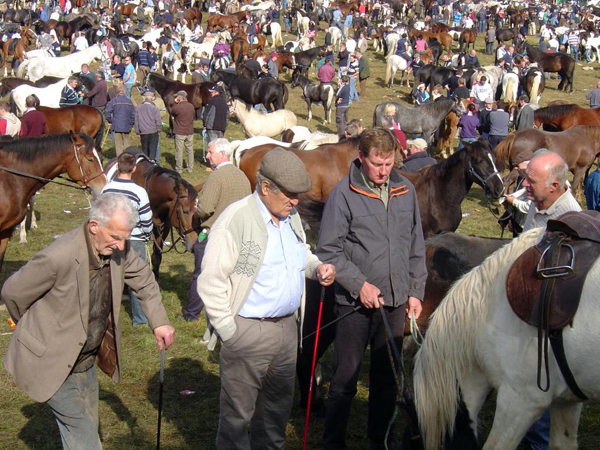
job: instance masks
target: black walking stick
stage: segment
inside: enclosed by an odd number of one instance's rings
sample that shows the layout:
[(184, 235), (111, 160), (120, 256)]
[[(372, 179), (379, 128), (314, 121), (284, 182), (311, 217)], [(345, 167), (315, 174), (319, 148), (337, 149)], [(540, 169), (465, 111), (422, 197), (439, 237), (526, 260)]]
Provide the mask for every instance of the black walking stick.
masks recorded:
[(160, 441), (161, 425), (162, 411), (163, 395), (164, 375), (165, 363), (166, 349), (166, 345), (164, 341), (161, 351), (160, 373), (159, 376), (159, 389), (158, 412), (158, 416), (157, 439), (157, 444), (156, 449), (160, 450)]

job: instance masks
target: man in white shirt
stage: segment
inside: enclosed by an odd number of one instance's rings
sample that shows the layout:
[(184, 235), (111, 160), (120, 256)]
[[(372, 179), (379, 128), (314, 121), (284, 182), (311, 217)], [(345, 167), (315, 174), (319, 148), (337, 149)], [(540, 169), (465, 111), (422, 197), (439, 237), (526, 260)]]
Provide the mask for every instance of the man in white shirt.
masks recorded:
[(73, 45), (76, 52), (84, 50), (88, 48), (89, 46), (88, 42), (83, 33), (80, 33), (74, 42)]
[(526, 177), (522, 185), (526, 190), (528, 199), (532, 201), (522, 232), (538, 227), (545, 227), (548, 220), (556, 218), (569, 211), (582, 211), (581, 207), (572, 194), (567, 184), (568, 167), (564, 160), (557, 154), (541, 148), (535, 154), (527, 166)]

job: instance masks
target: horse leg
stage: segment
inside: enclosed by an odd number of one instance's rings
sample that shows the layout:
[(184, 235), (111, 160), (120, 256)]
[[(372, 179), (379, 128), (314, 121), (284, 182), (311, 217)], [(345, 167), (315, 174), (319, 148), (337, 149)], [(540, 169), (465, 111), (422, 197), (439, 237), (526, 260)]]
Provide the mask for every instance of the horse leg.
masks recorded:
[(0, 233), (0, 271), (1, 271), (6, 251), (8, 243), (13, 232), (14, 228), (15, 227), (12, 227)]
[(575, 450), (578, 448), (577, 443), (577, 432), (583, 403), (553, 403), (550, 408), (551, 425), (550, 428), (550, 450)]
[(510, 386), (508, 380), (499, 388), (496, 403), (496, 409), (492, 429), (482, 450), (493, 450), (512, 449), (516, 448), (529, 427), (542, 415), (549, 405), (549, 395), (538, 390), (536, 386), (522, 387), (518, 385)]
[(19, 238), (20, 236), (19, 243), (20, 244), (25, 244), (27, 243), (26, 234), (26, 223), (27, 217), (25, 216), (19, 226), (20, 231)]
[(32, 196), (29, 202), (29, 208), (31, 215), (31, 220), (30, 229), (36, 229), (38, 228), (36, 219), (35, 214), (35, 199), (36, 195)]
[(584, 168), (577, 167), (574, 173), (574, 178), (572, 186), (573, 193), (579, 202), (582, 203), (583, 199), (583, 192)]
[(307, 119), (308, 121), (312, 120), (312, 103), (309, 98), (307, 101), (308, 119)]
[(152, 231), (154, 240), (153, 250), (151, 258), (152, 270), (154, 274), (157, 282), (159, 278), (160, 265), (162, 261), (162, 251), (165, 239), (167, 238), (169, 228), (165, 225), (163, 225), (164, 229), (161, 234), (161, 232), (158, 226), (154, 225)]

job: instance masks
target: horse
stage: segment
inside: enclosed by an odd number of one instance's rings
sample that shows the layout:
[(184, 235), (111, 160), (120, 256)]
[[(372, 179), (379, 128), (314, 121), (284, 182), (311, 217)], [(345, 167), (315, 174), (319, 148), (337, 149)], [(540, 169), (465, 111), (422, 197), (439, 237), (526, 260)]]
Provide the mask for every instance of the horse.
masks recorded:
[(35, 95), (39, 100), (41, 105), (55, 108), (59, 108), (59, 102), (62, 90), (68, 81), (68, 77), (56, 83), (43, 88), (36, 88), (31, 86), (25, 85), (18, 86), (10, 92), (10, 96), (11, 112), (20, 116), (27, 110), (25, 100), (30, 95)]
[(324, 110), (324, 114), (323, 123), (326, 124), (331, 121), (331, 114), (335, 96), (335, 93), (332, 85), (326, 84), (314, 84), (309, 81), (307, 77), (301, 75), (299, 71), (295, 70), (292, 75), (291, 88), (299, 86), (302, 88), (303, 96), (304, 99), (307, 104), (308, 114), (308, 121), (312, 120), (312, 102), (322, 102)]
[(434, 33), (425, 31), (421, 31), (413, 29), (408, 32), (408, 36), (412, 39), (422, 35), (426, 42), (428, 42), (432, 39), (435, 39), (445, 48), (446, 52), (451, 53), (451, 50), (453, 39), (451, 35), (443, 32), (439, 33)]
[[(423, 301), (423, 309), (417, 323), (420, 331), (426, 335), (429, 319), (455, 281), (485, 260), (489, 255), (508, 242), (507, 240), (469, 236), (451, 232), (429, 237), (425, 242), (426, 264), (428, 274)], [(314, 339), (306, 338), (302, 344), (302, 352), (298, 353), (296, 374), (297, 373), (302, 407), (307, 407), (308, 393), (314, 348)], [(308, 336), (316, 330), (321, 286), (312, 280), (306, 280), (306, 298), (302, 336)], [(329, 286), (325, 291), (321, 322), (326, 324), (335, 320), (334, 307), (335, 303), (334, 286)], [(317, 361), (321, 358), (335, 338), (335, 326), (322, 329), (319, 339), (317, 353)], [(406, 355), (412, 355), (416, 351), (410, 335), (410, 327), (407, 320), (405, 329), (404, 350)], [(324, 401), (320, 389), (313, 389), (311, 408), (318, 410)], [(313, 379), (313, 386), (318, 385)]]
[(308, 71), (311, 66), (313, 61), (317, 58), (323, 57), (328, 53), (327, 46), (321, 46), (298, 52), (294, 53), (295, 63), (296, 61), (296, 66), (300, 68), (303, 75), (307, 75)]
[(49, 134), (62, 134), (71, 131), (87, 134), (95, 140), (95, 148), (101, 153), (101, 147), (102, 136), (98, 133), (102, 126), (103, 118), (101, 113), (94, 107), (86, 105), (76, 105), (59, 108), (54, 108), (43, 106), (36, 107), (37, 110), (43, 113), (46, 119)]
[(466, 29), (460, 34), (459, 41), (459, 52), (467, 52), (471, 43), (474, 50), (477, 33), (476, 29)]
[(2, 44), (3, 57), (1, 62), (0, 69), (4, 66), (4, 76), (7, 77), (7, 70), (6, 66), (8, 63), (8, 58), (11, 54), (13, 56), (12, 63), (13, 72), (15, 66), (24, 62), (25, 54), (29, 49), (29, 45), (37, 40), (37, 37), (35, 33), (29, 26), (24, 26), (21, 31), (21, 39), (9, 39)]
[(173, 125), (171, 113), (172, 108), (175, 104), (175, 94), (179, 91), (184, 90), (187, 94), (187, 101), (191, 103), (195, 109), (199, 109), (208, 102), (211, 97), (210, 89), (213, 89), (218, 86), (212, 82), (206, 82), (198, 84), (188, 84), (177, 81), (174, 81), (154, 72), (150, 72), (147, 76), (144, 83), (146, 88), (153, 87), (161, 97), (169, 114), (169, 131), (168, 135), (172, 135)]
[(186, 72), (189, 72), (189, 68), (187, 66), (184, 61), (185, 55), (187, 48), (182, 46), (181, 52), (181, 56), (178, 52), (174, 52), (171, 59), (168, 53), (163, 54), (161, 58), (161, 69), (164, 75), (168, 78), (168, 74), (171, 74), (173, 80), (177, 81), (180, 75), (181, 77), (181, 82), (185, 82)]
[(0, 188), (3, 194), (0, 200), (0, 270), (2, 265), (7, 246), (14, 229), (27, 214), (27, 205), (35, 193), (58, 175), (65, 172), (78, 184), (99, 194), (106, 181), (98, 154), (95, 149), (91, 138), (84, 134), (71, 132), (66, 134), (0, 141)]
[(272, 43), (271, 47), (274, 48), (278, 45), (283, 45), (281, 26), (278, 22), (272, 22), (267, 26), (263, 26), (263, 31), (266, 37), (267, 36), (271, 35), (272, 39)]
[[(539, 241), (544, 230), (532, 229), (503, 247), (454, 284), (430, 320), (427, 335), (415, 359), (414, 380), (415, 401), (424, 449), (431, 450), (441, 448), (446, 436), (451, 440), (465, 438), (462, 434), (453, 432), (459, 405), (462, 401), (472, 425), (464, 431), (471, 435), (472, 441), (476, 440), (478, 417), (485, 400), (493, 389), (497, 391), (494, 421), (484, 449), (515, 449), (528, 428), (549, 406), (552, 415), (550, 443), (552, 448), (577, 448), (577, 428), (582, 407), (581, 400), (574, 395), (563, 377), (554, 356), (549, 357), (549, 381), (552, 388), (545, 392), (537, 388), (535, 382), (538, 360), (538, 342), (536, 329), (517, 318), (507, 300), (506, 280), (509, 269), (520, 255)], [(597, 260), (589, 272), (582, 290), (577, 313), (570, 325), (562, 330), (562, 339), (571, 371), (580, 389), (592, 400), (599, 399), (595, 350), (600, 345), (597, 332), (598, 312), (597, 293), (600, 288), (600, 266)], [(453, 446), (450, 441), (444, 448), (469, 448)]]
[(17, 77), (24, 78), (26, 73), (30, 81), (34, 82), (47, 75), (56, 76), (65, 76), (73, 73), (80, 72), (82, 64), (90, 64), (92, 61), (106, 59), (106, 56), (98, 43), (84, 50), (62, 57), (42, 57), (31, 60), (25, 60), (19, 67), (17, 71)]
[(120, 56), (122, 58), (131, 57), (132, 61), (136, 61), (140, 48), (139, 44), (133, 39), (129, 39), (127, 47), (121, 38), (112, 37), (108, 39), (113, 46), (116, 55)]
[(19, 86), (24, 85), (41, 88), (46, 87), (50, 85), (58, 82), (62, 80), (62, 78), (56, 77), (44, 77), (34, 83), (30, 81), (19, 78), (13, 77), (7, 77), (0, 80), (0, 98), (4, 97), (10, 93), (14, 89)]
[(545, 53), (524, 41), (522, 47), (525, 49), (531, 61), (537, 63), (538, 65), (544, 72), (559, 73), (561, 80), (558, 86), (559, 91), (566, 91), (568, 87), (571, 94), (573, 91), (573, 82), (575, 67), (575, 60), (564, 53)]
[(513, 103), (517, 101), (517, 95), (519, 84), (519, 79), (518, 75), (514, 73), (509, 72), (503, 75), (502, 82), (502, 97), (503, 101)]
[(535, 67), (531, 67), (525, 75), (521, 75), (520, 79), (520, 83), (523, 87), (524, 90), (528, 95), (530, 99), (531, 103), (538, 104), (541, 98), (541, 95), (545, 89), (545, 79), (543, 71), (540, 69)]
[[(244, 55), (248, 54), (250, 47), (246, 37), (237, 37), (231, 44), (231, 51), (232, 59), (236, 64), (240, 64), (243, 60)], [(252, 45), (251, 49), (254, 50), (263, 50), (263, 52), (266, 47), (266, 37), (263, 35), (256, 36), (258, 42)]]
[(514, 28), (500, 28), (496, 30), (496, 39), (499, 45), (506, 41), (510, 40), (514, 42), (520, 33), (516, 27)]
[(545, 148), (560, 155), (566, 163), (574, 176), (572, 187), (575, 194), (582, 192), (584, 180), (595, 159), (600, 153), (600, 126), (579, 125), (560, 132), (548, 132), (532, 128), (520, 130), (510, 135), (497, 145), (495, 152), (501, 170), (508, 166), (512, 168), (512, 162), (516, 155), (526, 150), (536, 151), (541, 148)]
[(600, 126), (600, 108), (585, 108), (575, 104), (567, 104), (563, 105), (548, 106), (534, 110), (534, 126), (537, 128), (542, 128), (547, 131), (564, 131), (578, 125), (589, 125)]
[[(162, 167), (144, 157), (137, 159), (136, 169), (132, 176), (132, 180), (147, 191), (153, 216), (153, 231), (152, 235), (153, 247), (151, 261), (154, 274), (158, 281), (164, 244), (170, 233), (172, 237), (171, 249), (176, 248), (177, 241), (183, 241), (186, 250), (190, 251), (198, 236), (198, 231), (193, 222), (197, 204), (197, 192), (194, 187), (180, 176), (177, 172)], [(108, 162), (104, 170), (108, 174), (116, 162), (116, 158)], [(179, 237), (175, 238), (174, 229)]]
[(462, 102), (456, 98), (445, 98), (432, 103), (427, 104), (414, 107), (408, 107), (399, 103), (389, 102), (380, 103), (376, 107), (373, 114), (373, 127), (381, 126), (381, 121), (385, 107), (391, 103), (396, 107), (395, 121), (401, 124), (404, 132), (408, 134), (422, 134), (428, 145), (432, 142), (434, 134), (447, 114), (451, 111), (460, 116), (465, 112)]
[(232, 109), (241, 124), (246, 137), (262, 136), (271, 137), (279, 135), (287, 129), (296, 125), (297, 121), (295, 114), (291, 111), (283, 109), (277, 110), (273, 112), (265, 114), (254, 109), (252, 105), (248, 105), (238, 98), (232, 100)]
[[(439, 128), (437, 147), (442, 152), (442, 157), (445, 159), (454, 153), (454, 140), (457, 134), (460, 117), (451, 111), (448, 114), (442, 122)], [(461, 101), (465, 110), (470, 102), (470, 99), (462, 99)]]
[(337, 52), (339, 52), (342, 40), (342, 34), (340, 29), (336, 26), (328, 27), (328, 31), (331, 37), (331, 43), (332, 51)]
[(135, 5), (128, 3), (124, 3), (126, 4), (121, 4), (118, 6), (118, 10), (121, 16), (126, 16), (124, 17), (132, 18), (134, 14), (135, 10)]
[(397, 48), (397, 44), (401, 36), (397, 33), (393, 32), (391, 33), (390, 33), (385, 37), (384, 54), (388, 57), (395, 54)]
[(193, 30), (196, 25), (202, 22), (202, 13), (200, 9), (196, 7), (192, 7), (184, 10), (184, 18), (186, 19), (187, 23), (189, 29)]
[(226, 71), (218, 70), (211, 73), (211, 81), (216, 82), (222, 81), (228, 88), (232, 96), (241, 100), (250, 105), (262, 104), (269, 112), (276, 110), (283, 109), (288, 99), (288, 89), (284, 84), (270, 77), (257, 80), (250, 80), (239, 77), (236, 73)]
[(385, 86), (392, 88), (393, 84), (396, 73), (399, 69), (401, 71), (401, 75), (400, 86), (401, 86), (404, 78), (405, 72), (407, 77), (407, 82), (406, 86), (410, 88), (409, 78), (409, 74), (411, 71), (408, 65), (406, 60), (400, 56), (393, 54), (386, 57), (387, 61), (386, 70)]
[(245, 19), (247, 19), (248, 15), (247, 11), (241, 11), (234, 14), (228, 15), (214, 14), (208, 17), (208, 31), (214, 31), (217, 27), (223, 29), (233, 29), (239, 26), (239, 22)]
[(292, 71), (296, 66), (295, 58), (294, 53), (283, 51), (285, 52), (278, 52), (278, 57), (276, 63), (278, 70), (278, 75), (281, 73), (284, 67)]
[(7, 11), (4, 15), (4, 21), (9, 22), (19, 23), (23, 26), (27, 26), (31, 25), (39, 19), (39, 15), (36, 11), (28, 9), (24, 9), (16, 10), (12, 9)]

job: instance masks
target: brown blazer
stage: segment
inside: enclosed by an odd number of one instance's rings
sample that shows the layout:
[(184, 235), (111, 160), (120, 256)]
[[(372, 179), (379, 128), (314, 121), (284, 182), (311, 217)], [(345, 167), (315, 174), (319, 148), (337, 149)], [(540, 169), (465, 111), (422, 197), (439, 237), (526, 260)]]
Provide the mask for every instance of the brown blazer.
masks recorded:
[[(17, 327), (10, 340), (4, 362), (5, 367), (17, 383), (34, 401), (45, 402), (53, 396), (68, 377), (87, 338), (87, 331), (89, 311), (89, 260), (83, 225), (65, 234), (35, 256), (24, 266), (6, 281), (2, 290), (2, 297), (12, 318), (17, 322)], [(162, 303), (160, 291), (149, 265), (143, 262), (127, 244), (124, 251), (114, 251), (110, 261), (112, 292), (112, 320), (101, 347), (112, 346), (112, 355), (100, 351), (97, 359), (98, 365), (111, 376), (114, 382), (118, 382), (120, 377), (120, 343), (121, 337), (120, 316), (121, 296), (125, 282), (136, 292), (151, 329), (170, 323)]]

